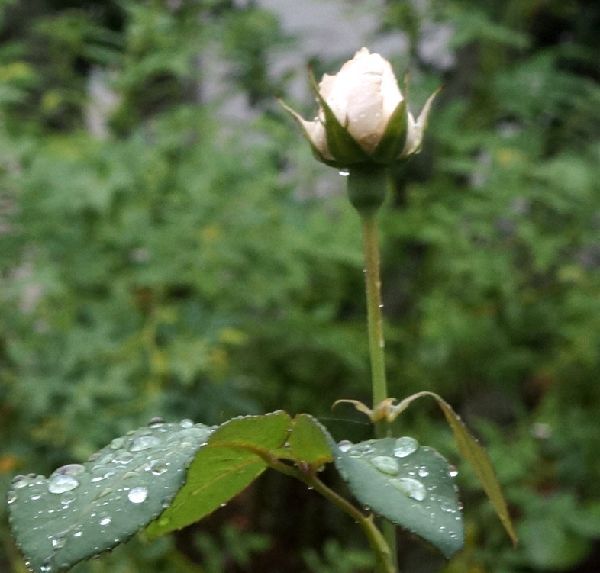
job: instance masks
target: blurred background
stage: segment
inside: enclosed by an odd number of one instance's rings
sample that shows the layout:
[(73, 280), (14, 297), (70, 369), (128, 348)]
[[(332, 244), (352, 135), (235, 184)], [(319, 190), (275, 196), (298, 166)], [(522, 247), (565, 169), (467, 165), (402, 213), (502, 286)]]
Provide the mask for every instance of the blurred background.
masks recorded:
[[(343, 177), (312, 159), (306, 143), (275, 100), (278, 96), (310, 116), (316, 109), (306, 81), (306, 64), (318, 74), (334, 71), (363, 44), (391, 59), (399, 75), (410, 71), (413, 113), (436, 86), (445, 87), (433, 110), (423, 153), (394, 172), (395, 190), (381, 221), (389, 380), (393, 397), (431, 388), (452, 403), (490, 450), (522, 541), (513, 549), (468, 468), (460, 464), (449, 431), (432, 403), (416, 403), (399, 421), (397, 431), (436, 447), (458, 466), (467, 528), (466, 548), (448, 563), (424, 543), (400, 534), (401, 571), (459, 573), (598, 572), (600, 568), (600, 94), (600, 4), (582, 0), (360, 0), (157, 0), (151, 1), (1, 0), (0, 11), (0, 490), (4, 492), (14, 473), (48, 473), (59, 464), (81, 460), (116, 436), (159, 416), (217, 424), (234, 415), (284, 410), (313, 413), (340, 439), (365, 440), (371, 430), (351, 408), (329, 408), (337, 398), (370, 399), (359, 223), (345, 198)], [(138, 538), (95, 561), (75, 567), (77, 573), (274, 573), (368, 573), (373, 567), (360, 532), (348, 518), (290, 479), (269, 474), (202, 524), (151, 544)], [(4, 506), (0, 510), (0, 572), (23, 573), (24, 567), (10, 537)]]

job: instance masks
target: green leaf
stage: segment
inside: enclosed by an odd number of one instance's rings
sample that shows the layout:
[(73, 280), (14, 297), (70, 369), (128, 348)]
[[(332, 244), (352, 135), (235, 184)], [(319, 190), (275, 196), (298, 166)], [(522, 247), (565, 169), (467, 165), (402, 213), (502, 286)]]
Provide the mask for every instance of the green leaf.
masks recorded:
[(406, 140), (408, 115), (407, 108), (407, 101), (405, 98), (395, 109), (387, 125), (383, 135), (373, 154), (373, 159), (378, 162), (385, 164), (389, 163), (399, 157), (404, 147)]
[(185, 483), (172, 503), (157, 520), (147, 528), (148, 535), (157, 536), (184, 527), (201, 519), (228, 501), (243, 490), (267, 468), (267, 464), (261, 455), (269, 455), (271, 451), (281, 447), (288, 437), (292, 419), (284, 411), (266, 415), (235, 418), (220, 426), (211, 436), (206, 446), (199, 451), (189, 468)]
[(60, 467), (48, 478), (41, 476), (19, 476), (13, 480), (8, 496), (10, 524), (18, 545), (32, 571), (46, 573), (66, 570), (78, 562), (107, 550), (124, 541), (153, 520), (173, 498), (183, 483), (184, 471), (196, 452), (206, 441), (211, 432), (211, 428), (185, 420), (180, 423), (155, 423), (114, 440), (83, 464), (72, 464)]
[(307, 414), (300, 414), (295, 417), (293, 421), (292, 430), (288, 440), (288, 446), (289, 452), (294, 460), (305, 462), (311, 466), (316, 468), (333, 461), (333, 457), (330, 444), (332, 439), (326, 428), (313, 417)]
[(512, 541), (516, 544), (518, 539), (510, 518), (507, 506), (491, 462), (486, 451), (470, 433), (460, 418), (448, 403), (438, 395), (432, 392), (424, 391), (410, 396), (401, 401), (394, 409), (396, 415), (400, 413), (410, 405), (414, 400), (426, 396), (433, 397), (441, 408), (447, 421), (453, 432), (455, 441), (460, 453), (471, 465), (499, 518)]
[(348, 443), (335, 446), (335, 465), (357, 499), (376, 513), (429, 541), (449, 557), (462, 547), (464, 538), (462, 515), (449, 464), (436, 450), (428, 447), (419, 447), (417, 441), (406, 436), (398, 439), (390, 438), (371, 440), (353, 445)]

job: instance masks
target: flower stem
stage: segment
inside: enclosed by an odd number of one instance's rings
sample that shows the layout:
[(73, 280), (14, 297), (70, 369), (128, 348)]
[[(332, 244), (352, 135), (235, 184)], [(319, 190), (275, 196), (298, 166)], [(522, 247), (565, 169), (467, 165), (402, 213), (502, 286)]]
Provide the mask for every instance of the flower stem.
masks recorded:
[[(369, 346), (371, 365), (373, 404), (373, 409), (388, 397), (384, 353), (385, 343), (383, 331), (382, 303), (381, 294), (380, 267), (379, 245), (376, 213), (361, 214), (362, 223), (365, 266), (366, 299), (367, 305)], [(385, 437), (389, 431), (388, 424), (384, 421), (376, 422), (375, 429), (377, 437)]]
[[(380, 258), (377, 213), (385, 198), (388, 175), (384, 168), (373, 170), (351, 170), (348, 180), (348, 193), (351, 202), (358, 212), (361, 218), (365, 267), (366, 300), (367, 308), (369, 348), (371, 367), (373, 410), (388, 397), (385, 364), (385, 342), (383, 328), (380, 270)], [(391, 522), (381, 519), (381, 527), (383, 534), (391, 553), (390, 557), (395, 571), (397, 571), (396, 527)], [(375, 422), (375, 436), (381, 438), (391, 435), (390, 425), (384, 420)]]

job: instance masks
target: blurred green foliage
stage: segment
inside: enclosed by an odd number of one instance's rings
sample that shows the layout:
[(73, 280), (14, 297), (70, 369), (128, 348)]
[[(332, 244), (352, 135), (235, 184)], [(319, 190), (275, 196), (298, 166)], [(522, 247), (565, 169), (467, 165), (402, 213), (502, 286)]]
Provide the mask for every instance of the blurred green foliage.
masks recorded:
[[(284, 409), (318, 415), (339, 438), (362, 439), (370, 429), (350, 411), (328, 409), (336, 398), (369, 399), (358, 220), (344, 200), (342, 179), (325, 198), (317, 193), (323, 173), (273, 99), (286, 93), (289, 77), (269, 73), (271, 55), (295, 49), (274, 14), (249, 1), (98, 2), (94, 1), (2, 1), (0, 18), (0, 486), (16, 472), (46, 472), (61, 463), (82, 457), (155, 415), (217, 423), (235, 414)], [(383, 278), (387, 323), (389, 375), (393, 396), (432, 388), (459, 409), (489, 448), (521, 535), (520, 547), (511, 548), (467, 468), (460, 468), (469, 534), (466, 549), (446, 566), (433, 551), (410, 539), (401, 539), (402, 570), (456, 573), (593, 572), (600, 568), (600, 435), (597, 430), (600, 359), (600, 95), (598, 66), (600, 7), (575, 0), (431, 1), (423, 14), (423, 3), (386, 2), (380, 16), (380, 31), (407, 31), (411, 53), (394, 63), (410, 70), (416, 100), (444, 83), (422, 154), (395, 173), (396, 191), (383, 218)], [(151, 544), (139, 539), (76, 571), (129, 573), (139, 571), (369, 571), (368, 556), (354, 526), (309, 493), (273, 475), (197, 528)], [(240, 94), (254, 114), (247, 120), (226, 119), (218, 104), (203, 99), (213, 59), (228, 65), (228, 90)], [(399, 429), (439, 448), (456, 460), (449, 433), (432, 407), (411, 410), (398, 421)], [(424, 21), (451, 26), (454, 65), (443, 72), (422, 57), (418, 47), (425, 30)], [(0, 570), (24, 570), (3, 521)], [(315, 66), (332, 71), (339, 62), (322, 59)]]

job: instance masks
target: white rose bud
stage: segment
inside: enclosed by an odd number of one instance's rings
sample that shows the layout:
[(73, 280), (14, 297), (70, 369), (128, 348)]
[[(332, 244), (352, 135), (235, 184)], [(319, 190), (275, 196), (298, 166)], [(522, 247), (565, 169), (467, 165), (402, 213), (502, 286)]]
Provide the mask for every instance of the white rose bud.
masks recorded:
[(429, 97), (423, 109), (416, 120), (407, 108), (407, 101), (400, 90), (390, 63), (377, 53), (371, 54), (367, 48), (363, 48), (354, 55), (353, 59), (345, 63), (335, 77), (325, 74), (318, 86), (314, 86), (320, 109), (314, 121), (307, 121), (292, 109), (283, 104), (301, 126), (317, 158), (324, 163), (339, 168), (350, 168), (355, 165), (388, 164), (418, 152), (422, 141), (428, 114), (437, 91)]

